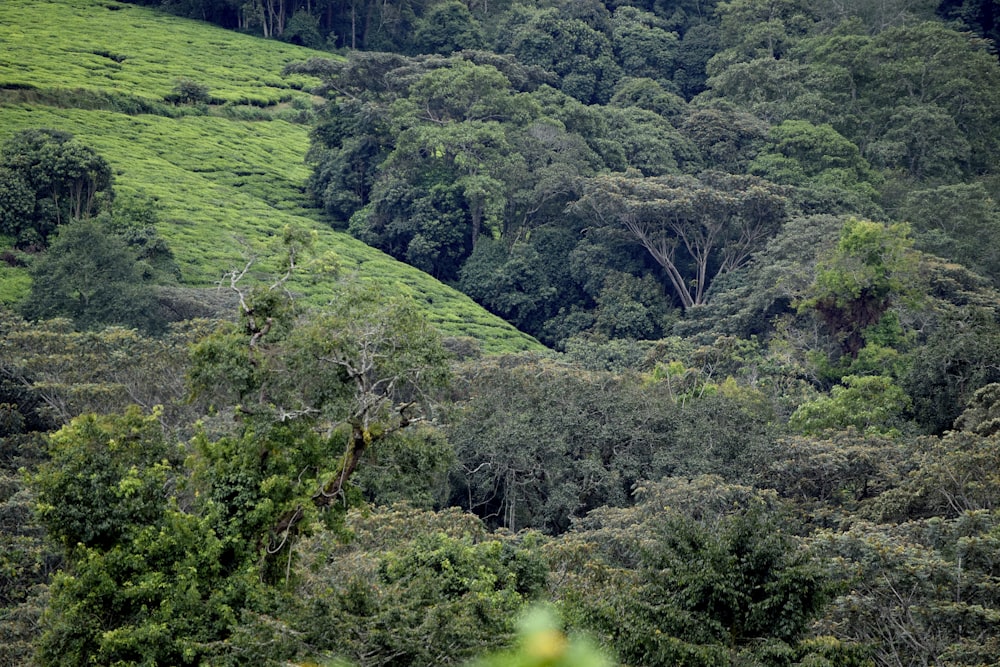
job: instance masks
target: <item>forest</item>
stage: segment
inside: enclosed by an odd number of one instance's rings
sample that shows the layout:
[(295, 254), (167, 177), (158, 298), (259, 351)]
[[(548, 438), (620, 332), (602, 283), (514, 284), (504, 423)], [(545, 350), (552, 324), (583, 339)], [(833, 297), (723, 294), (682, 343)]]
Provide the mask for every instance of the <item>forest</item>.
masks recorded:
[(1000, 664), (1000, 656), (1000, 402), (1000, 3), (984, 0), (10, 0), (0, 13), (0, 665), (250, 665), (542, 667), (973, 667)]

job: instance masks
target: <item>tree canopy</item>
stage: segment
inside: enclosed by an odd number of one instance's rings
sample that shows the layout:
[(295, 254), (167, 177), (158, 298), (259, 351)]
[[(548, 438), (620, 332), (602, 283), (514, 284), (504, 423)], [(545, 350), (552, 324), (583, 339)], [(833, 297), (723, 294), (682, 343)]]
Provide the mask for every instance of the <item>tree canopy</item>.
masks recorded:
[(15, 237), (20, 247), (44, 246), (57, 227), (74, 219), (88, 218), (98, 211), (99, 195), (111, 196), (113, 176), (110, 165), (90, 147), (75, 140), (69, 133), (48, 129), (31, 129), (16, 134), (0, 145), (0, 183), (5, 194), (0, 201), (0, 232)]
[[(45, 665), (674, 666), (982, 667), (1000, 656), (1000, 476), (1000, 265), (997, 252), (1000, 82), (994, 5), (976, 0), (531, 0), (249, 0), (141, 0), (145, 4), (284, 42), (275, 100), (225, 102), (193, 75), (226, 85), (222, 63), (151, 87), (176, 104), (127, 103), (126, 94), (65, 90), (18, 83), (0, 96), (21, 129), (39, 103), (59, 127), (7, 131), (0, 146), (0, 548), (0, 663)], [(114, 165), (61, 128), (123, 114), (131, 131), (157, 112), (199, 138), (185, 137), (183, 161), (210, 175), (222, 117), (255, 134), (310, 123), (309, 149), (278, 145), (217, 177), (260, 236), (232, 240), (233, 265), (200, 285), (187, 285), (166, 239), (182, 244), (195, 226), (179, 203), (166, 215), (139, 180), (162, 165)], [(359, 240), (459, 290), (541, 342), (531, 353), (487, 354), (477, 339), (445, 337), (437, 330), (480, 310), (436, 309), (441, 291), (418, 291), (393, 268), (372, 281)], [(81, 33), (79, 60), (131, 75), (138, 56), (103, 51)], [(147, 12), (124, 4), (58, 0), (82, 14)], [(288, 155), (307, 163), (277, 191), (256, 169), (293, 170)], [(341, 233), (337, 256), (316, 251), (323, 224)], [(266, 208), (244, 210), (242, 194), (263, 191)], [(95, 121), (94, 143), (115, 146)]]

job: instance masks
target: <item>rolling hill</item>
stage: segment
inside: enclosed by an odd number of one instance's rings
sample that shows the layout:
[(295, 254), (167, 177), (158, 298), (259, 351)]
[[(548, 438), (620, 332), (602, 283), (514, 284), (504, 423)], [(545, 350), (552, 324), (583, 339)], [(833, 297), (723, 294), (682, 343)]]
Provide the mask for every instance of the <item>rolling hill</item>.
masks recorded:
[[(159, 233), (168, 241), (180, 265), (183, 285), (208, 288), (242, 260), (243, 239), (259, 246), (279, 234), (286, 225), (295, 224), (317, 230), (320, 252), (333, 252), (342, 273), (390, 285), (412, 296), (444, 335), (475, 337), (489, 353), (541, 348), (539, 344), (450, 287), (325, 225), (311, 208), (303, 188), (310, 171), (304, 160), (309, 138), (308, 119), (317, 101), (308, 91), (315, 82), (304, 76), (282, 76), (283, 66), (318, 54), (286, 43), (252, 37), (111, 0), (5, 0), (0, 7), (0, 141), (22, 128), (45, 127), (68, 131), (100, 152), (114, 167), (116, 191), (155, 199), (160, 214)], [(208, 88), (208, 104), (179, 106), (166, 101), (182, 78)], [(29, 284), (23, 270), (0, 266), (0, 300), (10, 301), (24, 295)], [(296, 285), (310, 303), (320, 304), (329, 297), (329, 281)]]

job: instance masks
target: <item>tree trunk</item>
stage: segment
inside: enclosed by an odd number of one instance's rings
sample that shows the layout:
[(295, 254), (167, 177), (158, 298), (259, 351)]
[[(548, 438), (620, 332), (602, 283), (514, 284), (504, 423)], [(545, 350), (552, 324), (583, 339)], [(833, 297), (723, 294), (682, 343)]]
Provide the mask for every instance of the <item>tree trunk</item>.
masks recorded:
[(483, 207), (479, 202), (475, 202), (470, 206), (471, 226), (471, 245), (473, 249), (476, 247), (477, 242), (481, 229), (481, 225), (483, 213)]
[[(339, 472), (319, 488), (311, 497), (315, 506), (321, 510), (331, 507), (342, 494), (344, 486), (359, 464), (363, 454), (371, 440), (371, 433), (359, 424), (352, 426), (351, 440), (342, 466)], [(280, 541), (279, 545), (273, 549), (268, 548), (268, 553), (273, 554), (278, 552), (285, 543), (285, 539), (295, 528), (304, 516), (303, 508), (299, 506), (292, 510), (285, 512), (272, 529), (272, 535)]]
[(336, 475), (313, 494), (312, 499), (317, 508), (325, 508), (331, 506), (337, 498), (341, 496), (344, 485), (356, 469), (364, 452), (371, 440), (371, 434), (359, 424), (352, 426), (351, 439), (342, 468)]

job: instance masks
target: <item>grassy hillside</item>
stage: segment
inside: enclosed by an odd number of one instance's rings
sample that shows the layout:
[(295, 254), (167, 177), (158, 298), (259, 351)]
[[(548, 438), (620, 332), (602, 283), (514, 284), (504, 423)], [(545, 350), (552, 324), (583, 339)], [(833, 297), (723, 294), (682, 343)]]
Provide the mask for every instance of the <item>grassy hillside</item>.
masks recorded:
[[(309, 173), (303, 159), (308, 143), (308, 126), (296, 121), (307, 115), (312, 103), (307, 77), (282, 77), (284, 64), (310, 57), (314, 52), (278, 42), (266, 41), (108, 0), (4, 0), (0, 5), (0, 141), (23, 127), (48, 127), (69, 131), (104, 155), (115, 169), (116, 190), (156, 198), (161, 212), (160, 233), (170, 242), (180, 264), (185, 285), (211, 286), (226, 270), (240, 262), (240, 237), (261, 243), (291, 222), (319, 230), (321, 250), (335, 253), (343, 271), (392, 285), (415, 296), (444, 334), (475, 336), (491, 351), (528, 349), (538, 344), (438, 281), (323, 225), (310, 216), (302, 186)], [(179, 107), (164, 102), (180, 77), (208, 86), (211, 106)], [(23, 294), (27, 286), (24, 275), (6, 267), (0, 273), (0, 293)], [(322, 283), (298, 286), (311, 301), (321, 302), (328, 287)]]

